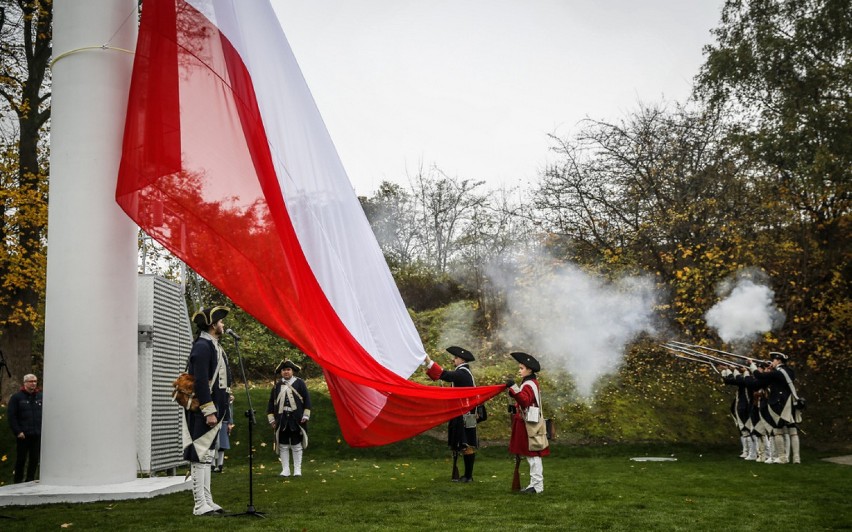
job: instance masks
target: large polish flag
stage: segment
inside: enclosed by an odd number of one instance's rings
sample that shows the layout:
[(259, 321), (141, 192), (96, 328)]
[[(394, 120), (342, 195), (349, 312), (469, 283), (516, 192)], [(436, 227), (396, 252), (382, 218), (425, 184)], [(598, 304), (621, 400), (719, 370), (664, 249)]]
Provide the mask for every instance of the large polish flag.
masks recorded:
[(132, 77), (116, 201), (140, 227), (270, 329), (295, 344), (323, 368), (344, 438), (353, 446), (381, 445), (408, 438), (466, 411), (501, 392), (502, 386), (451, 388), (424, 386), (407, 380), (424, 358), (424, 349), (275, 14), (268, 0), (145, 0)]

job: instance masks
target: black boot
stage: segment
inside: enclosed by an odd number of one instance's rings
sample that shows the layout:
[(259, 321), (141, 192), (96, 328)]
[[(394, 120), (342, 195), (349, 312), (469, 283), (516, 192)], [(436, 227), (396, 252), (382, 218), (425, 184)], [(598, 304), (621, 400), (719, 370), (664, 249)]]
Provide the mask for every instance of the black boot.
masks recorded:
[(461, 482), (473, 482), (473, 473), (475, 458), (475, 454), (469, 454), (467, 455), (463, 455), (464, 463), (464, 474), (460, 481)]

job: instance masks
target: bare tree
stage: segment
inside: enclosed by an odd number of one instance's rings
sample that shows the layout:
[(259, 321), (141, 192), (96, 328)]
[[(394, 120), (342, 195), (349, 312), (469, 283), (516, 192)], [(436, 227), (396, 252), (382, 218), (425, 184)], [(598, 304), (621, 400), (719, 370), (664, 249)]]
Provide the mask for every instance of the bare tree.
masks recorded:
[(659, 283), (671, 293), (673, 301), (664, 313), (691, 334), (707, 334), (703, 313), (715, 297), (714, 286), (746, 264), (755, 264), (759, 246), (773, 233), (765, 229), (777, 225), (788, 211), (773, 205), (770, 184), (728, 140), (726, 126), (717, 114), (677, 106), (672, 112), (661, 106), (642, 108), (619, 123), (590, 122), (574, 139), (557, 140), (556, 151), (563, 156), (559, 164), (549, 167), (533, 197), (544, 229), (553, 234), (548, 244), (552, 253), (605, 272), (641, 271), (654, 274)]
[(361, 198), (361, 203), (387, 261), (392, 269), (404, 269), (414, 263), (422, 251), (421, 243), (423, 238), (422, 229), (418, 223), (416, 208), (412, 195), (400, 185), (388, 182), (382, 182), (375, 195), (369, 198)]
[(474, 212), (487, 202), (488, 195), (479, 191), (484, 182), (446, 176), (438, 167), (434, 167), (427, 173), (422, 169), (414, 176), (412, 184), (413, 192), (419, 207), (419, 216), (423, 231), (423, 239), (427, 261), (440, 273), (447, 273), (449, 262), (459, 250), (461, 246), (460, 238), (468, 231)]
[(504, 301), (504, 294), (500, 285), (493, 282), (494, 272), (505, 272), (513, 260), (514, 255), (525, 250), (538, 239), (534, 232), (534, 226), (528, 214), (529, 208), (519, 190), (500, 189), (488, 194), (488, 201), (479, 205), (474, 209), (466, 234), (459, 239), (460, 253), (453, 273), (475, 297), (486, 327), (490, 327), (499, 321)]
[(751, 219), (760, 204), (749, 201), (752, 185), (743, 176), (742, 160), (725, 142), (723, 125), (718, 117), (678, 106), (672, 113), (659, 106), (644, 107), (618, 124), (589, 121), (585, 129), (574, 139), (554, 139), (561, 161), (547, 169), (534, 196), (536, 206), (546, 229), (561, 239), (565, 253), (585, 262), (606, 262), (624, 252), (662, 274), (672, 274), (671, 256), (678, 246), (706, 242), (714, 238), (725, 223)]

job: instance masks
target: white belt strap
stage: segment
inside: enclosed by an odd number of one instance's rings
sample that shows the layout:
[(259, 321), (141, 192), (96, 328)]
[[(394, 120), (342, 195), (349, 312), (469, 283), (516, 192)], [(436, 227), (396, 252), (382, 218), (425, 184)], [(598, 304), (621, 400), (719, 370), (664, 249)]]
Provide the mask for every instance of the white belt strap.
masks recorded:
[(776, 369), (783, 374), (787, 382), (791, 392), (794, 398), (798, 401), (799, 399), (795, 386), (792, 381), (788, 373), (780, 366)]
[(536, 406), (540, 409), (540, 414), (543, 418), (543, 410), (540, 398), (538, 387), (531, 381), (526, 381), (520, 386), (523, 387), (529, 385), (533, 389), (536, 402)]
[[(277, 398), (278, 408), (278, 412), (279, 414), (286, 411), (293, 411), (296, 409), (296, 403), (294, 398), (294, 394), (304, 403), (304, 399), (288, 382), (283, 382), (281, 390)], [(285, 405), (285, 399), (290, 406), (290, 410)]]

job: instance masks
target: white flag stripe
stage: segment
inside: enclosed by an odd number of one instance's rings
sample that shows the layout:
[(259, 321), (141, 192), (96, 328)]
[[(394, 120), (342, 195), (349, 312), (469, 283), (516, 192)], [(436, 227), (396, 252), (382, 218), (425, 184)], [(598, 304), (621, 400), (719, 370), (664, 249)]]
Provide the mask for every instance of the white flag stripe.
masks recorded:
[(384, 366), (402, 377), (409, 377), (426, 356), (424, 349), (357, 198), (274, 12), (267, 1), (203, 0), (188, 1), (221, 30), (240, 55), (251, 77), (286, 206), (305, 256), (322, 288), (342, 322), (371, 356)]

